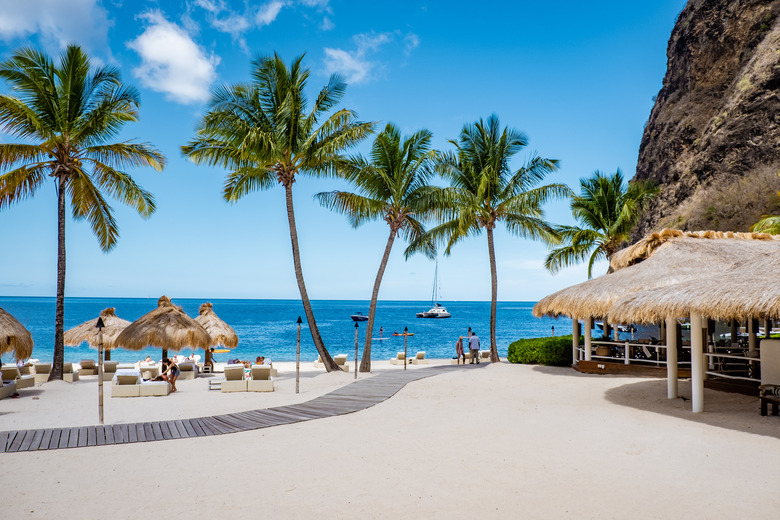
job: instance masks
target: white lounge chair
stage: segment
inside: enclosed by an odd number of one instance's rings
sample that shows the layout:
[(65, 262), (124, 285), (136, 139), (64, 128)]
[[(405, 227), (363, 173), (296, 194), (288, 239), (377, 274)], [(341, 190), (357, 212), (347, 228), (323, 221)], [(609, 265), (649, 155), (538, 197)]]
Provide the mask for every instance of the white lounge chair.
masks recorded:
[(79, 363), (79, 367), (78, 372), (80, 376), (91, 375), (98, 375), (98, 367), (94, 360), (81, 360)]
[(51, 371), (52, 363), (38, 363), (34, 366), (35, 370), (35, 384), (43, 383), (47, 382)]
[(480, 354), (479, 359), (480, 362), (485, 362), (489, 363), (491, 362), (490, 355), (490, 350), (482, 350), (478, 353)]
[(0, 378), (0, 399), (13, 395), (17, 390), (16, 382), (8, 380), (4, 381)]
[(221, 382), (221, 386), (220, 390), (224, 393), (229, 392), (246, 392), (248, 389), (247, 381), (245, 377), (244, 365), (240, 364), (234, 364), (232, 365), (227, 365), (224, 370), (225, 380)]
[(247, 390), (255, 392), (274, 392), (274, 382), (271, 378), (272, 368), (270, 365), (252, 365), (250, 372), (250, 378), (247, 382)]
[(1, 379), (8, 381), (15, 381), (17, 389), (29, 388), (35, 386), (35, 376), (31, 374), (27, 375), (20, 374), (19, 368), (14, 365), (4, 365), (1, 369), (2, 375)]
[(397, 365), (404, 365), (405, 363), (405, 353), (403, 352), (398, 352), (395, 358), (391, 358), (390, 360), (390, 364)]
[(178, 364), (180, 372), (179, 378), (177, 379), (186, 380), (195, 379), (197, 374), (197, 368), (194, 361), (190, 361), (188, 362), (183, 362)]
[(341, 354), (334, 356), (334, 360), (341, 370), (346, 371), (344, 372), (349, 372), (350, 366), (347, 362), (348, 358), (348, 354)]
[[(349, 372), (349, 367), (351, 366), (347, 363), (348, 355), (346, 354), (339, 354), (341, 355), (334, 356), (333, 359), (339, 367), (344, 371)], [(318, 355), (318, 359), (314, 363), (314, 368), (324, 368), (324, 364), (322, 361), (321, 356)]]
[(140, 397), (140, 386), (141, 378), (140, 371), (136, 369), (118, 369), (113, 378), (111, 388), (111, 397)]
[(425, 351), (418, 351), (414, 357), (410, 359), (410, 362), (415, 365), (419, 365), (428, 364), (428, 360), (426, 359), (425, 358)]
[(73, 368), (73, 364), (69, 362), (65, 362), (67, 363), (63, 363), (63, 380), (71, 383), (79, 380), (79, 372)]
[(109, 360), (110, 361), (104, 361), (103, 366), (103, 381), (111, 381), (117, 370), (118, 366), (118, 362)]

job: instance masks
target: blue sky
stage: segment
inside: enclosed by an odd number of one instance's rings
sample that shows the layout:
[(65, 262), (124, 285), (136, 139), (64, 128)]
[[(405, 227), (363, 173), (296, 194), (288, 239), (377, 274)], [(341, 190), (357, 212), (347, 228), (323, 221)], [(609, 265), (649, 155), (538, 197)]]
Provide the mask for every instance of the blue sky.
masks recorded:
[[(434, 147), (446, 150), (463, 125), (496, 113), (504, 124), (524, 131), (530, 146), (516, 159), (515, 168), (532, 153), (561, 160), (561, 169), (547, 178), (579, 189), (579, 179), (599, 170), (612, 172), (619, 166), (628, 178), (633, 177), (642, 133), (666, 69), (666, 44), (684, 0), (576, 2), (349, 2), (333, 0), (273, 0), (265, 3), (234, 0), (134, 1), (123, 0), (0, 0), (0, 58), (5, 59), (18, 47), (33, 45), (55, 57), (71, 41), (81, 45), (97, 62), (119, 66), (124, 81), (137, 87), (141, 94), (140, 122), (127, 125), (121, 138), (151, 142), (166, 154), (169, 164), (162, 174), (141, 168), (131, 172), (136, 181), (156, 196), (158, 211), (147, 221), (115, 202), (121, 236), (117, 248), (102, 254), (86, 222), (67, 221), (67, 296), (246, 298), (299, 298), (293, 271), (282, 187), (250, 195), (232, 205), (220, 197), (225, 170), (195, 165), (181, 157), (180, 146), (191, 138), (213, 85), (248, 81), (251, 58), (277, 52), (287, 61), (305, 52), (305, 65), (311, 68), (310, 97), (324, 85), (330, 73), (341, 73), (350, 84), (341, 106), (355, 110), (363, 120), (395, 123), (407, 134), (426, 127), (434, 133)], [(383, 221), (352, 230), (344, 217), (327, 211), (312, 200), (313, 193), (348, 187), (334, 180), (299, 179), (293, 188), (304, 275), (312, 299), (368, 299), (389, 231)], [(56, 281), (56, 197), (52, 183), (32, 198), (0, 212), (0, 295), (54, 296)], [(546, 246), (508, 235), (500, 228), (496, 235), (500, 300), (533, 300), (586, 278), (586, 266), (571, 267), (554, 276), (543, 269)], [(464, 241), (438, 263), (442, 300), (489, 300), (490, 278), (485, 235)], [(421, 256), (403, 261), (403, 242), (397, 241), (384, 277), (380, 299), (429, 300), (435, 265)], [(565, 201), (547, 205), (547, 218), (556, 223), (573, 223)], [(356, 150), (369, 149), (371, 138)], [(2, 142), (15, 140), (0, 133)]]

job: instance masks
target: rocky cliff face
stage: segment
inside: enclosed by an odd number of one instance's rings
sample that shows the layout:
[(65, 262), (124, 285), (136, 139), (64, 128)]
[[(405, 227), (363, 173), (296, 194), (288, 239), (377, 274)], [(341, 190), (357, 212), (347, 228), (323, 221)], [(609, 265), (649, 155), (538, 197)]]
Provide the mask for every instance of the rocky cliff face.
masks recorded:
[(634, 236), (665, 227), (673, 227), (687, 230), (704, 229), (745, 231), (764, 214), (780, 214), (780, 177), (780, 13), (780, 0), (690, 0), (676, 22), (667, 49), (668, 65), (667, 72), (643, 135), (635, 179), (654, 179), (661, 188), (661, 195), (647, 211)]

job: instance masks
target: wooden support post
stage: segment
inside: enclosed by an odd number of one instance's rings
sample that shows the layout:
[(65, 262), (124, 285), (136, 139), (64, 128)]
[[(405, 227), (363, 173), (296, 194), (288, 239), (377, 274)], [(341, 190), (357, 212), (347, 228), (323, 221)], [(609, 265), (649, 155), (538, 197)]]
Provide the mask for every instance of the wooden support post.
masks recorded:
[(579, 337), (580, 333), (578, 320), (576, 318), (572, 318), (572, 345), (573, 365), (578, 364), (579, 358), (578, 351), (579, 353)]
[(748, 348), (749, 352), (755, 352), (757, 347), (757, 328), (758, 320), (752, 319), (752, 318), (747, 320), (748, 344)]
[(764, 324), (765, 331), (764, 338), (769, 339), (771, 334), (772, 323), (770, 319), (765, 319)]
[(731, 320), (730, 325), (731, 342), (732, 346), (736, 346), (738, 343), (738, 329), (739, 325), (737, 320)]
[(665, 327), (666, 331), (666, 343), (667, 381), (668, 399), (674, 399), (678, 397), (678, 368), (677, 333), (676, 328), (677, 322), (675, 318), (667, 318)]
[(704, 377), (704, 365), (702, 323), (702, 315), (693, 312), (690, 317), (691, 333), (691, 372), (692, 410), (695, 414), (703, 412), (704, 404)]
[(624, 364), (629, 366), (630, 362), (630, 345), (628, 340), (626, 340), (624, 346)]
[(584, 320), (584, 360), (591, 361), (592, 351), (592, 336), (593, 318), (589, 317)]

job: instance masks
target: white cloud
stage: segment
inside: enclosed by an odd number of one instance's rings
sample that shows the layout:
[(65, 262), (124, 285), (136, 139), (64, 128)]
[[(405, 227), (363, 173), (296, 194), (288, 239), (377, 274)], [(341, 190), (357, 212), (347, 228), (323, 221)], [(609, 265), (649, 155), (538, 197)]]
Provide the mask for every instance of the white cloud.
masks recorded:
[(395, 40), (397, 33), (386, 33), (361, 33), (352, 37), (357, 49), (351, 51), (335, 48), (325, 48), (324, 51), (326, 56), (324, 62), (325, 69), (328, 74), (338, 73), (344, 76), (347, 82), (355, 84), (367, 81), (371, 78), (371, 74), (380, 64), (367, 58), (368, 55), (376, 52), (383, 46)]
[(363, 59), (355, 52), (351, 53), (340, 49), (325, 48), (324, 51), (326, 55), (325, 62), (325, 68), (328, 74), (332, 74), (337, 73), (343, 75), (347, 83), (361, 83), (367, 79), (373, 66), (371, 62)]
[(202, 102), (208, 99), (210, 86), (216, 78), (215, 69), (220, 59), (213, 55), (208, 56), (182, 28), (166, 20), (159, 11), (150, 11), (140, 16), (149, 23), (143, 33), (134, 40), (128, 43), (129, 47), (137, 52), (143, 59), (141, 65), (133, 70), (133, 74), (147, 87), (165, 94), (168, 99), (185, 104)]
[(107, 51), (107, 32), (111, 25), (106, 10), (100, 5), (98, 0), (70, 0), (66, 2), (61, 0), (2, 0), (0, 4), (0, 38), (7, 42), (32, 35), (38, 35), (43, 45), (64, 48), (70, 43), (77, 42), (86, 49)]
[(405, 47), (404, 51), (407, 56), (420, 44), (420, 40), (419, 36), (413, 33), (408, 33), (404, 38)]
[(285, 6), (285, 2), (278, 0), (272, 0), (272, 1), (260, 7), (255, 17), (255, 21), (259, 28), (268, 25), (269, 25), (274, 21), (283, 7)]
[(331, 30), (335, 28), (335, 23), (327, 16), (325, 16), (322, 21), (321, 28), (323, 31), (327, 31)]

